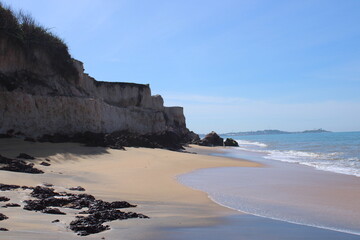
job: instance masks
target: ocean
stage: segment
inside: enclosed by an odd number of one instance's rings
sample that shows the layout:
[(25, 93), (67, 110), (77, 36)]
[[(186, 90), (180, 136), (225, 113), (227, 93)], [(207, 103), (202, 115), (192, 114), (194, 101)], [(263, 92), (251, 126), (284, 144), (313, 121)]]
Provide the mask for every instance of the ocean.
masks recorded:
[(263, 164), (263, 167), (256, 167), (252, 168), (240, 167), (202, 169), (179, 176), (178, 181), (187, 186), (208, 193), (209, 198), (220, 205), (257, 216), (293, 223), (338, 231), (358, 235), (360, 240), (360, 208), (358, 202), (360, 198), (360, 132), (325, 132), (318, 133), (239, 136), (231, 136), (238, 141), (240, 147), (230, 147), (219, 153), (212, 153), (216, 155), (250, 160)]
[(317, 169), (344, 174), (353, 175), (360, 177), (360, 132), (326, 132), (322, 133), (312, 133), (290, 134), (266, 135), (238, 136), (230, 136), (234, 139), (238, 141), (241, 150), (249, 151), (264, 154), (264, 158), (281, 161), (301, 164), (313, 167)]

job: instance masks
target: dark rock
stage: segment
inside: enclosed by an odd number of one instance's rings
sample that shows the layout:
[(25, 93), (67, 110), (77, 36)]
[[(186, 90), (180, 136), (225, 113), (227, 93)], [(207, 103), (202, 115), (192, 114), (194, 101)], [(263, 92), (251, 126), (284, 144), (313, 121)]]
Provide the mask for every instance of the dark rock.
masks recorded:
[(42, 184), (46, 187), (53, 187), (55, 185), (48, 183), (44, 183)]
[(86, 211), (81, 212), (81, 213), (92, 214), (102, 211), (115, 209), (116, 208), (123, 208), (136, 207), (136, 205), (131, 205), (130, 203), (123, 201), (116, 201), (111, 203), (101, 200), (95, 200), (90, 203), (88, 207), (89, 209)]
[(44, 203), (40, 200), (27, 200), (23, 202), (27, 203), (26, 204), (23, 209), (31, 211), (40, 211), (46, 208), (46, 204), (45, 206)]
[(118, 208), (125, 208), (136, 207), (136, 205), (133, 205), (125, 201), (115, 201), (110, 203), (110, 207), (115, 209)]
[(30, 160), (34, 160), (35, 158), (25, 153), (21, 153), (15, 158), (20, 158)]
[(33, 138), (27, 137), (24, 139), (24, 141), (35, 142), (37, 141)]
[(87, 146), (100, 147), (108, 147), (106, 143), (105, 142), (105, 134), (103, 133), (95, 133), (87, 131), (87, 132), (82, 133), (78, 133), (74, 135), (71, 139), (71, 141), (76, 142), (83, 143)]
[(31, 196), (37, 198), (42, 199), (51, 197), (60, 195), (58, 194), (60, 193), (55, 192), (53, 188), (51, 188), (38, 186), (36, 187), (35, 187), (31, 193)]
[(52, 223), (56, 223), (61, 221), (58, 219), (54, 220), (53, 219)]
[(98, 233), (107, 230), (111, 229), (110, 228), (108, 225), (104, 225), (95, 220), (96, 221), (92, 221), (87, 219), (79, 219), (72, 221), (70, 224), (70, 229), (78, 234), (78, 235), (82, 236), (86, 236), (92, 234)]
[(142, 214), (130, 212), (126, 213), (115, 209), (120, 208), (136, 207), (137, 206), (124, 201), (107, 202), (102, 200), (96, 200), (94, 196), (87, 194), (77, 194), (62, 192), (59, 193), (54, 191), (54, 189), (45, 187), (36, 186), (31, 193), (30, 195), (39, 199), (33, 200), (26, 200), (24, 208), (25, 210), (34, 211), (41, 211), (42, 213), (55, 214), (65, 214), (55, 207), (60, 207), (77, 209), (88, 208), (86, 211), (80, 212), (80, 214), (90, 214), (85, 217), (81, 216), (77, 216), (77, 219), (70, 223), (70, 229), (83, 236), (104, 231), (110, 229), (109, 226), (102, 224), (109, 221), (122, 220), (132, 218), (149, 218)]
[[(44, 209), (47, 207), (63, 207), (77, 209), (81, 209), (85, 207), (89, 207), (90, 203), (94, 201), (95, 201), (95, 199), (92, 195), (86, 194), (77, 194), (79, 195), (72, 194), (68, 194), (68, 193), (61, 195), (64, 197), (58, 197), (61, 196), (59, 193), (55, 193), (56, 195), (38, 200), (29, 200), (25, 201), (26, 205), (24, 207), (25, 210), (34, 211), (39, 211)], [(45, 197), (47, 196), (45, 195), (39, 195)]]
[(237, 141), (231, 138), (226, 138), (225, 142), (224, 143), (225, 146), (231, 146), (238, 147), (239, 146)]
[(45, 166), (50, 166), (51, 164), (47, 162), (41, 162), (40, 165)]
[(0, 164), (10, 164), (14, 162), (16, 160), (8, 158), (1, 155), (0, 156)]
[(117, 220), (122, 220), (132, 218), (149, 218), (142, 214), (133, 213), (131, 212), (127, 213), (117, 210), (111, 209), (113, 210), (109, 210), (101, 211), (91, 214), (86, 217), (79, 217), (75, 220), (70, 223), (70, 229), (78, 233), (78, 235), (84, 236), (104, 231), (109, 229), (109, 226), (102, 224), (105, 222)]
[(0, 214), (0, 221), (8, 219), (9, 218), (5, 215), (1, 213)]
[[(1, 184), (0, 182), (0, 191), (4, 191), (18, 189), (21, 187), (19, 185), (15, 185)], [(1, 154), (0, 156), (1, 158)]]
[(80, 186), (76, 187), (72, 187), (68, 189), (70, 190), (75, 191), (85, 191), (85, 188), (84, 188)]
[(4, 206), (4, 207), (8, 208), (9, 207), (20, 207), (20, 205), (16, 203), (9, 203)]
[(0, 134), (0, 138), (10, 138), (13, 136), (6, 134)]
[(62, 212), (57, 208), (46, 208), (41, 211), (42, 213), (51, 214), (55, 214), (64, 215), (67, 213)]
[(44, 173), (43, 171), (33, 167), (35, 165), (31, 164), (27, 164), (23, 162), (13, 162), (15, 163), (10, 164), (7, 166), (1, 167), (0, 170), (3, 170), (16, 172), (20, 172), (34, 174), (40, 174)]
[(0, 202), (6, 202), (10, 200), (10, 199), (4, 196), (0, 196)]
[(43, 173), (43, 171), (33, 167), (35, 165), (32, 163), (26, 163), (25, 161), (16, 159), (12, 159), (4, 157), (0, 155), (0, 164), (4, 164), (2, 165), (4, 166), (0, 167), (0, 170), (12, 171), (17, 172), (29, 173), (34, 174), (38, 174)]
[(10, 231), (8, 229), (4, 228), (0, 228), (0, 231)]
[(183, 136), (184, 143), (191, 144), (199, 144), (200, 140), (200, 139), (199, 135), (193, 132), (194, 131), (189, 131), (188, 133)]
[(72, 142), (69, 140), (71, 140), (69, 136), (61, 134), (54, 134), (52, 135), (46, 134), (36, 139), (36, 141), (41, 142), (61, 143), (68, 142)]
[(6, 134), (7, 135), (11, 137), (13, 137), (15, 133), (15, 130), (13, 129), (11, 129), (7, 131)]
[(213, 131), (212, 132), (208, 134), (201, 140), (200, 139), (199, 145), (204, 146), (223, 146), (223, 138), (221, 138), (218, 134)]
[(72, 136), (67, 136), (59, 134), (49, 135), (44, 135), (36, 140), (40, 142), (76, 142), (85, 144), (86, 146), (97, 147), (109, 147), (115, 149), (119, 149), (124, 150), (124, 147), (135, 147), (158, 148), (163, 148), (172, 150), (176, 150), (183, 149), (182, 144), (189, 141), (189, 137), (182, 136), (172, 131), (166, 131), (162, 133), (141, 135), (133, 133), (126, 131), (117, 131), (108, 134), (102, 133), (94, 133), (90, 132), (78, 133)]

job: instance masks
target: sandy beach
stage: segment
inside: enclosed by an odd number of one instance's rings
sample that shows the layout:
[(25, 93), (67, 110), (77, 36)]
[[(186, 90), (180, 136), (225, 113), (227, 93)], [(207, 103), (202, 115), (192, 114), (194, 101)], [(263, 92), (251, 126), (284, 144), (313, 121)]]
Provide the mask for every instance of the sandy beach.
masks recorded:
[[(78, 192), (67, 189), (71, 187), (81, 186), (85, 188), (85, 192), (105, 201), (126, 201), (139, 206), (122, 210), (146, 214), (151, 219), (130, 219), (119, 221), (105, 222), (110, 226), (110, 230), (86, 236), (79, 236), (69, 229), (69, 223), (75, 219), (78, 211), (68, 208), (60, 208), (67, 215), (55, 215), (23, 210), (24, 201), (30, 198), (30, 190), (1, 191), (0, 196), (5, 196), (12, 199), (8, 202), (21, 204), (19, 208), (0, 208), (0, 212), (10, 218), (0, 222), (0, 227), (10, 229), (6, 232), (1, 232), (0, 239), (126, 239), (153, 240), (220, 239), (236, 240), (287, 239), (314, 239), (351, 240), (360, 239), (360, 236), (290, 223), (250, 215), (221, 206), (210, 200), (207, 193), (192, 189), (179, 183), (177, 176), (200, 169), (213, 169), (227, 167), (239, 167), (244, 170), (244, 177), (257, 169), (266, 171), (270, 167), (263, 164), (237, 158), (210, 156), (209, 154), (224, 154), (224, 148), (213, 148), (194, 146), (187, 148), (187, 152), (178, 152), (160, 149), (136, 148), (128, 148), (124, 151), (97, 147), (87, 147), (73, 143), (40, 143), (26, 142), (20, 139), (0, 139), (1, 155), (12, 158), (21, 153), (26, 153), (37, 158), (34, 162), (36, 167), (44, 171), (44, 174), (32, 174), (0, 171), (0, 183), (33, 186), (53, 183), (55, 191)], [(46, 159), (50, 160), (50, 166), (42, 166), (38, 164)], [(258, 180), (267, 178), (254, 174)], [(51, 223), (58, 218), (59, 222)], [(270, 178), (278, 178), (275, 174)], [(249, 186), (246, 190), (251, 191)], [(2, 201), (1, 206), (6, 204)]]
[[(59, 191), (70, 191), (65, 188), (80, 186), (84, 187), (87, 193), (91, 194), (100, 199), (108, 201), (123, 200), (139, 206), (128, 210), (139, 212), (148, 215), (151, 219), (137, 219), (109, 222), (111, 230), (85, 237), (86, 239), (120, 239), (143, 239), (156, 238), (160, 232), (156, 229), (163, 228), (208, 226), (218, 224), (221, 217), (240, 213), (220, 206), (211, 201), (205, 193), (187, 188), (176, 181), (176, 176), (185, 173), (201, 168), (228, 167), (258, 167), (260, 164), (243, 160), (218, 157), (199, 154), (183, 153), (160, 149), (128, 148), (124, 151), (104, 148), (86, 147), (72, 143), (59, 144), (26, 142), (19, 139), (1, 139), (0, 143), (1, 155), (8, 157), (16, 157), (21, 151), (36, 157), (35, 163), (38, 168), (44, 170), (45, 174), (31, 174), (1, 171), (1, 183), (34, 186), (46, 183), (53, 184), (55, 189)], [(75, 239), (84, 237), (79, 237), (67, 227), (74, 218), (75, 211), (70, 209), (65, 210), (67, 215), (52, 215), (35, 212), (26, 211), (21, 208), (5, 208), (0, 211), (10, 218), (1, 222), (1, 227), (9, 228), (10, 232), (1, 232), (0, 239)], [(23, 206), (23, 200), (27, 199), (30, 190), (0, 192), (2, 196), (10, 197), (10, 202), (18, 203)], [(50, 160), (51, 166), (43, 166), (37, 165), (46, 158)], [(200, 147), (187, 149), (189, 151), (205, 151)], [(60, 219), (60, 223), (50, 223), (56, 219)]]

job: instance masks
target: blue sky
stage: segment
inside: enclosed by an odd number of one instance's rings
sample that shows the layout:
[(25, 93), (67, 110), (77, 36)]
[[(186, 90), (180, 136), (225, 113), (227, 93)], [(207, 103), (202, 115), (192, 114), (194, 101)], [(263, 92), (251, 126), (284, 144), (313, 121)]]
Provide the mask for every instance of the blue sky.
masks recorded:
[(304, 0), (300, 1), (284, 0), (224, 0), (220, 1), (186, 0), (128, 0), (61, 0), (2, 0), (17, 9), (22, 9), (29, 12), (41, 23), (66, 41), (73, 56), (84, 62), (86, 71), (98, 80), (150, 83), (153, 94), (163, 95), (166, 105), (179, 105), (184, 107), (188, 127), (196, 132), (205, 133), (213, 130), (221, 132), (267, 129), (277, 129), (294, 131), (307, 129), (322, 128), (335, 131), (345, 131), (360, 130), (360, 0)]

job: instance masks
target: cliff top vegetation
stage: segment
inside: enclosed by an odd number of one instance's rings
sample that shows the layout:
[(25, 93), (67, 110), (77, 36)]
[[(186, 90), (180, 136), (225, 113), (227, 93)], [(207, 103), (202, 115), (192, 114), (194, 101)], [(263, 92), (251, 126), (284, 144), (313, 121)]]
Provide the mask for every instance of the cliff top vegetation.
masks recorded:
[(36, 53), (37, 50), (41, 50), (47, 54), (52, 69), (66, 79), (70, 79), (77, 78), (78, 73), (74, 65), (66, 43), (60, 38), (50, 31), (50, 29), (45, 27), (40, 24), (29, 14), (25, 13), (21, 10), (16, 12), (9, 7), (0, 2), (0, 39), (4, 39), (6, 40), (15, 46), (20, 48), (24, 51), (26, 58), (30, 61), (37, 61)]

